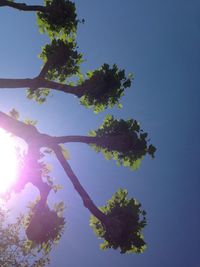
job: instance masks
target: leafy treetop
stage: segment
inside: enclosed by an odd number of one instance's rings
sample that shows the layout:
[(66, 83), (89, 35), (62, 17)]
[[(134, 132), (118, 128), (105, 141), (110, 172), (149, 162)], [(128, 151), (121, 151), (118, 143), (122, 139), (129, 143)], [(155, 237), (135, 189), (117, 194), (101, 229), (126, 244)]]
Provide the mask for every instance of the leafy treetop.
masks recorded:
[(46, 12), (39, 12), (37, 13), (38, 17), (37, 22), (41, 33), (46, 33), (48, 34), (50, 38), (56, 38), (54, 37), (65, 39), (67, 36), (76, 35), (77, 28), (78, 22), (80, 22), (77, 18), (76, 9), (75, 5), (73, 2), (64, 0), (45, 0), (44, 3), (46, 7)]
[(148, 134), (144, 132), (140, 127), (139, 123), (135, 120), (131, 119), (126, 121), (122, 119), (118, 120), (114, 119), (114, 116), (108, 115), (104, 120), (103, 124), (95, 131), (91, 131), (89, 135), (96, 137), (104, 137), (103, 142), (96, 145), (92, 145), (97, 152), (102, 152), (106, 159), (112, 159), (112, 158), (116, 160), (118, 164), (129, 167), (134, 170), (138, 168), (140, 164), (142, 159), (147, 153), (153, 157), (156, 150), (153, 145), (148, 145), (148, 140), (147, 138)]
[(128, 190), (119, 189), (112, 197), (108, 202), (107, 200), (107, 205), (100, 208), (108, 217), (108, 221), (104, 224), (92, 215), (90, 221), (90, 225), (94, 231), (97, 236), (104, 239), (104, 242), (99, 246), (103, 249), (113, 248), (115, 249), (120, 248), (121, 253), (139, 253), (143, 252), (146, 247), (141, 231), (145, 227), (146, 223), (146, 212), (141, 209), (141, 205), (133, 198), (129, 199), (127, 198)]
[[(26, 267), (24, 266), (39, 267), (43, 267), (49, 264), (50, 260), (48, 255), (52, 248), (55, 242), (58, 242), (61, 236), (63, 229), (57, 235), (56, 239), (49, 239), (48, 242), (40, 242), (38, 243), (30, 239), (26, 233), (27, 224), (29, 221), (29, 217), (34, 211), (35, 203), (31, 203), (29, 207), (29, 215), (20, 215), (17, 217), (15, 222), (9, 222), (10, 218), (9, 219), (10, 211), (1, 205), (0, 210), (0, 236), (1, 240), (0, 251), (0, 266), (5, 267), (14, 267), (19, 266)], [(33, 228), (33, 231), (37, 231), (37, 229), (44, 226), (43, 222), (41, 225), (37, 222)]]

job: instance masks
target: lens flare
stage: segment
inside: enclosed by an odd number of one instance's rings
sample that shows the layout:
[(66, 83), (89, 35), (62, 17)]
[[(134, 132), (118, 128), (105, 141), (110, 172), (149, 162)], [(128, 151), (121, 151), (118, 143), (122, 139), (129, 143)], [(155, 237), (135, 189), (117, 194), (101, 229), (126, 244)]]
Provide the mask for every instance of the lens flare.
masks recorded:
[(17, 177), (17, 157), (15, 145), (13, 138), (7, 133), (4, 130), (0, 129), (0, 193), (5, 193), (14, 183)]

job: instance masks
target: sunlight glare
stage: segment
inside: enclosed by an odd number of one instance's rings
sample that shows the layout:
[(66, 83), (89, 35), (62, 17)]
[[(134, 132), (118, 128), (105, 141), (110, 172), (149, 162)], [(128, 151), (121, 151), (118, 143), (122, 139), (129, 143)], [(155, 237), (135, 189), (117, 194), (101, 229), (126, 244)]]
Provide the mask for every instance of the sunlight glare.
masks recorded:
[(13, 138), (7, 133), (4, 130), (0, 129), (0, 193), (5, 193), (9, 188), (15, 181), (17, 177), (17, 157), (16, 153), (15, 144)]

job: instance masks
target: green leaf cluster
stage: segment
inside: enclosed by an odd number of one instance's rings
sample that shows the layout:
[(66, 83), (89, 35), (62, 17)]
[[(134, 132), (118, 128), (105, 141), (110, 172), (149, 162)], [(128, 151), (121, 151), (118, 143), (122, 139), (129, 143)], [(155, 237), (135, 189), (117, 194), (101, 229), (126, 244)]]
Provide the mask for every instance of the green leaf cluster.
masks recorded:
[(88, 135), (96, 137), (102, 137), (101, 141), (94, 145), (94, 144), (90, 145), (94, 148), (94, 150), (98, 152), (102, 152), (106, 159), (112, 159), (116, 160), (119, 165), (127, 166), (134, 170), (139, 167), (142, 159), (147, 153), (153, 157), (156, 150), (153, 145), (148, 145), (148, 140), (147, 138), (148, 134), (144, 132), (140, 127), (139, 123), (135, 120), (132, 119), (128, 120), (122, 120), (124, 119), (116, 120), (113, 116), (109, 115), (105, 117), (102, 125), (95, 131), (91, 131)]
[(35, 100), (38, 104), (42, 104), (46, 101), (46, 97), (49, 95), (50, 91), (50, 89), (46, 88), (28, 88), (26, 91), (26, 95), (28, 99), (30, 99)]
[(18, 111), (14, 108), (13, 109), (9, 111), (9, 115), (13, 118), (17, 120), (18, 120), (20, 116)]
[(26, 216), (22, 215), (18, 216), (14, 222), (12, 217), (12, 223), (9, 223), (9, 211), (1, 206), (0, 209), (0, 237), (1, 241), (0, 248), (0, 266), (5, 267), (26, 266), (43, 267), (49, 264), (48, 252), (44, 248), (29, 240), (27, 238), (24, 232), (24, 224)]
[(37, 122), (37, 120), (32, 120), (28, 118), (27, 117), (24, 121), (25, 124), (29, 125), (36, 126)]
[(128, 193), (127, 190), (119, 189), (112, 197), (108, 202), (107, 200), (107, 205), (100, 208), (103, 213), (107, 215), (107, 220), (104, 224), (92, 215), (90, 219), (90, 225), (93, 229), (96, 235), (100, 238), (104, 239), (104, 242), (100, 246), (101, 249), (106, 249), (111, 248), (116, 249), (120, 249), (120, 253), (141, 253), (146, 249), (146, 244), (143, 238), (142, 231), (146, 224), (146, 212), (141, 209), (141, 204), (134, 199), (133, 198), (129, 199), (127, 197)]
[(47, 33), (51, 39), (56, 37), (56, 36), (64, 38), (67, 36), (76, 34), (77, 26), (79, 20), (77, 19), (76, 8), (74, 3), (68, 0), (46, 0), (44, 1), (46, 8), (47, 12), (37, 12), (37, 22), (41, 33)]
[(43, 59), (44, 63), (48, 63), (49, 64), (47, 74), (46, 72), (45, 78), (49, 80), (57, 80), (60, 82), (64, 82), (67, 78), (71, 76), (79, 73), (80, 68), (80, 64), (82, 61), (82, 54), (78, 53), (76, 44), (73, 39), (69, 39), (65, 41), (63, 40), (59, 40), (53, 39), (51, 43), (44, 46), (40, 55), (40, 58)]
[(87, 72), (87, 79), (82, 84), (82, 93), (80, 97), (80, 103), (86, 106), (86, 107), (93, 108), (96, 113), (101, 111), (108, 107), (112, 107), (115, 105), (119, 105), (119, 100), (124, 94), (124, 90), (131, 85), (132, 76), (130, 74), (127, 79), (125, 75), (125, 71), (119, 69), (115, 63), (111, 68), (108, 64), (104, 64), (101, 68), (96, 70), (92, 72)]
[(64, 144), (60, 144), (59, 147), (60, 145), (61, 151), (62, 153), (65, 159), (65, 160), (69, 160), (70, 159), (70, 155), (68, 150), (65, 148)]
[[(43, 78), (50, 80), (56, 80), (63, 84), (66, 80), (66, 79), (74, 75), (79, 75), (80, 71), (80, 65), (82, 61), (82, 54), (78, 53), (76, 44), (73, 38), (69, 38), (66, 40), (59, 40), (53, 39), (51, 43), (44, 46), (41, 53), (39, 57), (43, 60), (44, 64), (43, 68), (46, 68), (46, 70)], [(46, 100), (46, 99), (50, 92), (50, 89), (46, 88), (28, 88), (26, 94), (28, 99), (33, 99), (40, 104), (43, 104)]]
[(65, 223), (65, 219), (61, 216), (58, 216), (58, 213), (61, 214), (63, 210), (63, 203), (59, 204), (58, 203), (55, 207), (57, 211), (51, 210), (49, 209), (48, 204), (44, 205), (39, 202), (29, 211), (28, 225), (26, 229), (26, 232), (28, 239), (36, 243), (37, 244), (43, 244), (49, 245), (53, 242), (58, 242), (62, 234), (64, 227)]

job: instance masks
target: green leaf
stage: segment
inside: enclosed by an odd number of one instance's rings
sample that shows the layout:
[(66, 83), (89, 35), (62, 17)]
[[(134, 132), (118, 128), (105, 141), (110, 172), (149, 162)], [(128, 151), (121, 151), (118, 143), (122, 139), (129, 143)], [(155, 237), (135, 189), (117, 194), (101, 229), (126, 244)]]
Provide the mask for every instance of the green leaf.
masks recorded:
[(67, 150), (63, 144), (58, 145), (62, 148), (61, 149), (63, 155), (65, 159), (65, 160), (69, 160), (70, 159), (70, 155), (68, 150)]
[(13, 118), (17, 120), (19, 119), (19, 113), (14, 107), (9, 113), (9, 115)]
[(31, 120), (27, 118), (24, 120), (24, 122), (25, 124), (30, 125), (36, 126), (35, 125), (37, 124), (37, 120)]

